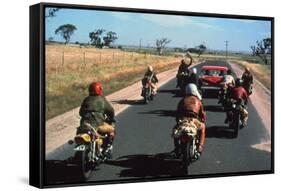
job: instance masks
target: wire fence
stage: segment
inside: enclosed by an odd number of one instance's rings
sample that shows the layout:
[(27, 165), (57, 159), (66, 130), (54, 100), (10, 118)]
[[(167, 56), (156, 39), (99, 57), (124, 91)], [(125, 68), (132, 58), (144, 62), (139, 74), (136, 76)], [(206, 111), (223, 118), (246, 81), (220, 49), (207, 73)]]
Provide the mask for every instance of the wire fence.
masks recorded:
[(65, 69), (83, 70), (89, 67), (94, 67), (99, 65), (110, 64), (112, 65), (124, 62), (134, 62), (140, 59), (155, 58), (159, 58), (159, 56), (151, 54), (145, 53), (127, 52), (107, 51), (109, 52), (104, 51), (98, 52), (88, 52), (84, 51), (78, 52), (64, 52), (66, 51), (58, 52), (54, 52), (56, 51), (48, 52), (47, 50), (46, 55), (46, 66), (47, 72), (54, 71), (58, 72)]

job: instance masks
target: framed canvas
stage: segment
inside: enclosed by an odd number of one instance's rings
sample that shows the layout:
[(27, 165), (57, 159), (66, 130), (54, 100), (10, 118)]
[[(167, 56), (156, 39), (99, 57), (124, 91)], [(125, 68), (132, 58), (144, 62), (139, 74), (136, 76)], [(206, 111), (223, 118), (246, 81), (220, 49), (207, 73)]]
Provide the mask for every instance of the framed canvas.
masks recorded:
[(39, 188), (69, 186), (168, 180), (262, 174), (274, 173), (274, 18), (268, 17), (171, 11), (45, 3), (30, 6), (30, 184)]

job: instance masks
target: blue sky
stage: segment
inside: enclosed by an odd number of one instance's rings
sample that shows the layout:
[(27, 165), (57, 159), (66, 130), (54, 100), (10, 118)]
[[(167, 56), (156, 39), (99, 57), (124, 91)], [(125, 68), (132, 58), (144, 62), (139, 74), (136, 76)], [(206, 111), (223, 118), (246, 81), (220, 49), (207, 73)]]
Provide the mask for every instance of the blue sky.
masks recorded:
[(231, 19), (203, 17), (150, 14), (136, 13), (115, 12), (72, 9), (62, 9), (56, 13), (56, 17), (46, 19), (46, 39), (52, 37), (59, 42), (64, 40), (54, 32), (56, 28), (63, 24), (74, 24), (77, 28), (71, 38), (71, 42), (79, 41), (80, 42), (89, 42), (89, 32), (96, 30), (94, 29), (102, 28), (108, 31), (113, 31), (117, 33), (118, 39), (114, 44), (139, 45), (140, 38), (143, 46), (155, 46), (155, 40), (166, 37), (172, 40), (167, 46), (174, 47), (184, 47), (188, 48), (196, 46), (203, 43), (210, 49), (221, 50), (225, 50), (225, 41), (229, 40), (229, 49), (235, 51), (250, 51), (250, 46), (255, 44), (256, 41), (270, 36), (271, 32), (271, 25), (270, 21)]

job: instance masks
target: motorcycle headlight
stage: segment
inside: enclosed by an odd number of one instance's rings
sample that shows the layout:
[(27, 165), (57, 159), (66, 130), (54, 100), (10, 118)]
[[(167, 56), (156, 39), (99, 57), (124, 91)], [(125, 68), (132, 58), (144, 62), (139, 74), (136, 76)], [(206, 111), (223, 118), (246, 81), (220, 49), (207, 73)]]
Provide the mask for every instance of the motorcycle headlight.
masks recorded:
[(236, 108), (236, 104), (233, 103), (232, 106), (232, 108)]

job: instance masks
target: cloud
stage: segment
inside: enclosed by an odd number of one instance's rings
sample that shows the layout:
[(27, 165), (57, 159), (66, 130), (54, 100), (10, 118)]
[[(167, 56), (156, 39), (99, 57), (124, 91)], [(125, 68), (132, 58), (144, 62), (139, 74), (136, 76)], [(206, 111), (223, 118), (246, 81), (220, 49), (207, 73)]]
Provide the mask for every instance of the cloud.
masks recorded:
[(255, 23), (257, 21), (255, 20), (249, 20), (243, 19), (239, 19), (238, 21), (250, 24), (251, 23)]
[(138, 19), (142, 19), (146, 21), (151, 22), (160, 26), (165, 27), (171, 28), (171, 27), (175, 28), (176, 27), (197, 27), (205, 29), (209, 29), (221, 31), (223, 29), (217, 25), (213, 24), (211, 24), (211, 18), (199, 19), (197, 19), (193, 17), (185, 16), (165, 15), (152, 14), (136, 13), (135, 13), (134, 13), (112, 12), (111, 15), (116, 18), (120, 20), (127, 21), (134, 21)]
[(132, 14), (128, 13), (120, 12), (114, 12), (110, 13), (112, 16), (118, 19), (123, 20), (128, 20), (126, 21), (131, 20), (132, 20)]
[(222, 28), (216, 25), (208, 23), (208, 20), (210, 19), (206, 19), (207, 22), (200, 20), (198, 20), (194, 18), (186, 16), (163, 15), (145, 14), (144, 14), (140, 17), (146, 20), (154, 23), (164, 27), (187, 27), (185, 26), (194, 27), (198, 27), (206, 29), (221, 30), (222, 30)]
[(271, 32), (260, 32), (259, 35), (266, 37), (271, 37)]
[(193, 25), (206, 29), (211, 29), (221, 31), (224, 29), (216, 25), (202, 22), (195, 21), (197, 22)]
[(164, 15), (147, 14), (143, 14), (142, 13), (141, 18), (147, 21), (152, 22), (161, 26), (168, 27), (182, 27), (187, 26), (190, 22), (190, 20), (182, 16)]

